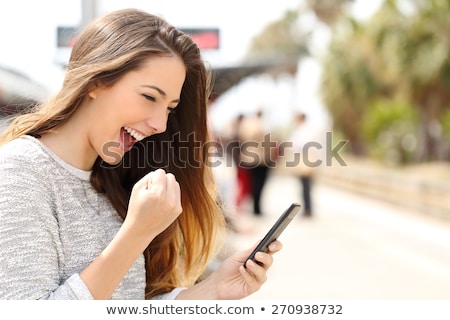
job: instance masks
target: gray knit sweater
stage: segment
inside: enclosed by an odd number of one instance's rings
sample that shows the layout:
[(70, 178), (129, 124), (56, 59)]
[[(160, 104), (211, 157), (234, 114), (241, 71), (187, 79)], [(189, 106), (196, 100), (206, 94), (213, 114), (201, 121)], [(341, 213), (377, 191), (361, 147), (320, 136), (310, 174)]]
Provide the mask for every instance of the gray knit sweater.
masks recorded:
[[(92, 296), (78, 274), (89, 265), (109, 243), (121, 226), (121, 219), (104, 195), (96, 193), (89, 181), (90, 171), (83, 171), (71, 166), (59, 158), (34, 137), (26, 136), (9, 142), (0, 148), (0, 299), (92, 299)], [(143, 255), (141, 255), (113, 293), (112, 299), (144, 299), (145, 281), (145, 268)], [(172, 293), (158, 297), (164, 299), (173, 299), (180, 290), (175, 289)]]

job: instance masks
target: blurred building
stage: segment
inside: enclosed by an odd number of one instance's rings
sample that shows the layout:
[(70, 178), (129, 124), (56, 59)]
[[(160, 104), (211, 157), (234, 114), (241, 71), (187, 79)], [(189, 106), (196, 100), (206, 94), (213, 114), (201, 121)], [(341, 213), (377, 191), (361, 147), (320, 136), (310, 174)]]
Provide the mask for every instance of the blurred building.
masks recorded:
[(33, 104), (40, 102), (48, 95), (47, 89), (17, 71), (4, 67), (0, 67), (0, 116), (4, 117), (5, 116), (14, 114)]
[(26, 108), (37, 103), (42, 102), (48, 94), (48, 90), (30, 79), (24, 75), (14, 70), (0, 66), (0, 131), (3, 131), (7, 126), (9, 122), (9, 116), (19, 113)]

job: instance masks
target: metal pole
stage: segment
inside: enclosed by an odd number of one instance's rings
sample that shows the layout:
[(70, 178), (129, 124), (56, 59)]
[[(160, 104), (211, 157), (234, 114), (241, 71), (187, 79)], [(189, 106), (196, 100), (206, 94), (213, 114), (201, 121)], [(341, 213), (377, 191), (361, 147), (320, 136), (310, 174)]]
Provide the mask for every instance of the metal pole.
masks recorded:
[(81, 0), (82, 12), (81, 24), (81, 28), (83, 28), (91, 21), (97, 17), (97, 10), (98, 6), (97, 4), (97, 0)]

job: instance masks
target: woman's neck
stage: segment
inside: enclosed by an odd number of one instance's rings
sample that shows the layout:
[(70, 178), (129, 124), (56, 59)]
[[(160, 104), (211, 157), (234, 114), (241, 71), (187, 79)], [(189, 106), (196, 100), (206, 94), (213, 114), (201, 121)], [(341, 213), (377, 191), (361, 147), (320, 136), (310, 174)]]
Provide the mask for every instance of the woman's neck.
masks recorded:
[(76, 112), (69, 120), (62, 125), (47, 133), (41, 135), (39, 139), (42, 143), (63, 160), (69, 164), (81, 170), (92, 170), (94, 163), (98, 156), (97, 154), (89, 142), (86, 126), (86, 121), (82, 122), (78, 120), (84, 120), (85, 118), (77, 116)]

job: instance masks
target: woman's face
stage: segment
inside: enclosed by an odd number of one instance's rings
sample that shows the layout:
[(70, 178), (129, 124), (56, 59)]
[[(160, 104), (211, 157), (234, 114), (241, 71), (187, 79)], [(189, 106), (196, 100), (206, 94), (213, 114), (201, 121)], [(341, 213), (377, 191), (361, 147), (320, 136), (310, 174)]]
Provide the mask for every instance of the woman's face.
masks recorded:
[(89, 108), (93, 108), (94, 125), (89, 129), (88, 138), (90, 144), (97, 154), (106, 162), (112, 164), (118, 163), (126, 152), (130, 150), (134, 143), (146, 137), (165, 131), (169, 113), (178, 105), (182, 88), (186, 74), (184, 63), (179, 57), (150, 57), (141, 69), (129, 72), (113, 85), (109, 87), (100, 86), (93, 90), (89, 94), (91, 101)]

